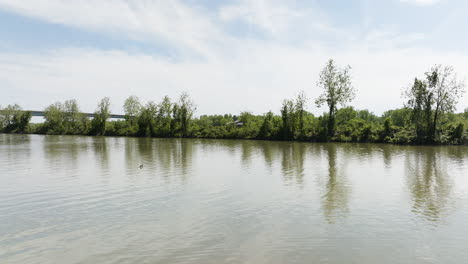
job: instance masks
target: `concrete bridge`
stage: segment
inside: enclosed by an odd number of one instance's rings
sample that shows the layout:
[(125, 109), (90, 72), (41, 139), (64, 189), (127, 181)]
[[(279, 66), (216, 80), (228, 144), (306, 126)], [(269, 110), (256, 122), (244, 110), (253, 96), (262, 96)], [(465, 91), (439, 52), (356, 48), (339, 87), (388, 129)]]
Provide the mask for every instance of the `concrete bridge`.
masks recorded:
[[(44, 111), (32, 111), (32, 110), (30, 111), (32, 116), (44, 117)], [(114, 114), (110, 114), (110, 116), (108, 117), (115, 119), (124, 119), (125, 117), (125, 115)], [(95, 114), (93, 113), (82, 113), (84, 114), (88, 117), (90, 118), (94, 118)], [(28, 111), (27, 109), (26, 111)]]

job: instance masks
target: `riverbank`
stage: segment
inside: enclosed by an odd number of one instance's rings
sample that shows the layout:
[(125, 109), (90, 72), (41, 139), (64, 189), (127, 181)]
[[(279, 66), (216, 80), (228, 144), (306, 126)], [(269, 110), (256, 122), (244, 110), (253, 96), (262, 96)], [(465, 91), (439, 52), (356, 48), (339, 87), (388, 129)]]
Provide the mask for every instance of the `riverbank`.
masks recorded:
[(305, 140), (307, 139), (300, 140), (296, 139), (294, 140), (272, 139), (248, 138), (222, 137), (196, 137), (192, 136), (182, 137), (173, 136), (167, 137), (154, 137), (131, 135), (121, 135), (109, 134), (101, 135), (79, 134), (56, 134), (34, 133), (29, 132), (19, 133), (8, 133), (0, 132), (0, 134), (25, 135), (40, 135), (73, 136), (96, 137), (107, 137), (130, 138), (144, 138), (167, 139), (176, 139), (180, 138), (195, 139), (222, 140), (242, 140), (257, 141), (284, 142), (321, 143), (355, 143), (378, 144), (400, 145), (417, 146), (468, 146), (468, 137), (464, 137), (463, 141), (457, 144), (449, 143), (444, 144), (440, 143), (424, 144), (420, 144), (409, 142), (396, 142), (374, 141), (343, 141), (331, 140), (327, 141), (313, 140)]

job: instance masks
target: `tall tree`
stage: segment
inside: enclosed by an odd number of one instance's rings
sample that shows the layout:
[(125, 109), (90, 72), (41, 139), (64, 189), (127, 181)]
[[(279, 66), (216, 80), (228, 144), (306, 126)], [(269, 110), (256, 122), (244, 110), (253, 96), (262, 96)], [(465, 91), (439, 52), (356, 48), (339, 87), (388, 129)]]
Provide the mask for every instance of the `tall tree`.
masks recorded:
[(106, 129), (106, 124), (107, 120), (110, 116), (110, 101), (109, 97), (105, 97), (98, 103), (98, 107), (95, 113), (95, 115), (93, 121), (92, 120), (93, 130), (94, 134), (99, 135), (105, 135)]
[(0, 132), (13, 133), (25, 133), (28, 127), (29, 122), (31, 118), (31, 112), (27, 111), (23, 111), (19, 105), (15, 104), (16, 105), (9, 105), (0, 111)]
[(334, 61), (330, 59), (325, 67), (320, 74), (318, 83), (317, 85), (323, 89), (323, 93), (317, 98), (315, 102), (318, 107), (327, 104), (329, 110), (328, 125), (328, 137), (332, 137), (334, 133), (336, 112), (339, 105), (344, 105), (354, 99), (355, 91), (351, 83), (350, 71), (351, 67), (350, 66), (340, 69), (335, 65)]
[(171, 116), (173, 105), (169, 97), (165, 96), (162, 101), (163, 102), (159, 103), (157, 109), (158, 109), (156, 117), (157, 128), (156, 135), (162, 137), (166, 137), (171, 136), (171, 128), (172, 118)]
[(65, 133), (64, 116), (64, 111), (62, 103), (58, 102), (55, 103), (50, 105), (44, 110), (44, 117), (45, 121), (44, 126), (45, 130), (44, 132), (48, 134), (60, 134)]
[(284, 100), (283, 103), (281, 110), (281, 115), (283, 123), (282, 126), (282, 138), (285, 140), (293, 140), (294, 138), (296, 123), (296, 115), (295, 111), (294, 102), (291, 100)]
[(139, 128), (138, 134), (141, 136), (149, 137), (155, 135), (156, 119), (157, 114), (158, 110), (158, 106), (153, 102), (151, 101), (146, 104), (146, 106), (141, 108), (140, 114), (138, 117), (138, 130)]
[(177, 127), (182, 137), (187, 137), (189, 134), (189, 128), (190, 122), (196, 109), (196, 107), (194, 103), (190, 97), (187, 93), (182, 93), (180, 97), (178, 102), (174, 105), (173, 110), (174, 120), (177, 124)]
[(437, 129), (440, 118), (445, 113), (455, 111), (459, 98), (461, 98), (465, 91), (465, 83), (458, 80), (456, 75), (454, 72), (453, 67), (449, 66), (435, 65), (426, 75), (429, 90), (434, 104), (433, 109), (434, 113), (433, 117), (432, 126), (430, 133), (431, 140), (435, 140), (437, 135)]
[(305, 109), (307, 101), (308, 100), (304, 93), (305, 92), (300, 92), (296, 99), (295, 106), (296, 114), (297, 118), (299, 138), (302, 139), (304, 138), (305, 134), (304, 124), (305, 120), (304, 121), (305, 115)]
[(125, 118), (130, 125), (135, 125), (136, 123), (137, 118), (140, 113), (141, 109), (142, 111), (142, 106), (138, 97), (134, 96), (130, 96), (125, 100), (124, 105)]
[(67, 132), (65, 133), (70, 134), (76, 134), (85, 133), (87, 129), (86, 128), (87, 118), (85, 114), (81, 113), (80, 109), (76, 100), (72, 99), (74, 100), (66, 100), (63, 105), (64, 113), (65, 128)]
[(262, 126), (261, 126), (257, 136), (258, 139), (272, 139), (276, 136), (274, 133), (274, 128), (273, 119), (274, 115), (273, 112), (269, 111), (265, 116), (263, 120)]
[(433, 101), (432, 94), (428, 89), (427, 83), (416, 78), (415, 79), (413, 84), (405, 93), (408, 100), (405, 106), (411, 110), (411, 122), (415, 125), (416, 135), (416, 142), (421, 143), (427, 142), (430, 132), (429, 132), (432, 127), (432, 105)]
[(418, 143), (431, 143), (436, 141), (439, 122), (443, 114), (454, 111), (459, 98), (463, 95), (465, 86), (464, 82), (459, 81), (453, 71), (453, 67), (437, 65), (425, 74), (425, 81), (415, 79), (414, 85), (405, 91), (404, 95), (408, 100), (406, 106), (410, 108), (412, 112), (412, 121), (416, 129), (417, 139)]

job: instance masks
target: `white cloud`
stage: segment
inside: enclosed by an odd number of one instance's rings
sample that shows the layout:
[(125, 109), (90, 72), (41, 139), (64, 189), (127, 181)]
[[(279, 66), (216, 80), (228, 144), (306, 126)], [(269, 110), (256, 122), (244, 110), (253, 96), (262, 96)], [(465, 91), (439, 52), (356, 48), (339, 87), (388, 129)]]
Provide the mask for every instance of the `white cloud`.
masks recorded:
[[(175, 98), (183, 91), (189, 91), (197, 103), (200, 114), (209, 113), (237, 113), (244, 110), (263, 113), (271, 109), (277, 112), (283, 99), (295, 96), (300, 90), (304, 90), (310, 98), (315, 98), (321, 92), (315, 85), (319, 71), (329, 57), (335, 57), (339, 64), (348, 63), (352, 66), (353, 80), (358, 91), (358, 96), (352, 104), (359, 108), (367, 108), (380, 113), (385, 110), (402, 106), (401, 89), (412, 82), (413, 78), (421, 75), (435, 62), (454, 65), (458, 72), (468, 72), (467, 64), (468, 56), (461, 54), (435, 54), (428, 51), (402, 50), (390, 52), (371, 52), (356, 49), (338, 53), (332, 53), (326, 50), (308, 50), (256, 43), (240, 48), (246, 51), (245, 56), (240, 56), (235, 59), (222, 59), (209, 61), (177, 63), (161, 58), (142, 55), (131, 55), (119, 51), (107, 52), (91, 50), (65, 50), (51, 54), (35, 55), (0, 54), (0, 85), (5, 88), (5, 83), (14, 91), (22, 90), (18, 97), (12, 95), (1, 98), (0, 103), (5, 104), (15, 101), (29, 108), (40, 109), (57, 100), (75, 98), (82, 103), (84, 111), (93, 111), (97, 101), (103, 96), (111, 96), (114, 112), (121, 112), (121, 105), (127, 96), (134, 94), (146, 100), (159, 101), (165, 94)], [(309, 109), (316, 113), (322, 112), (310, 102)], [(468, 101), (465, 97), (460, 103), (460, 107), (468, 105)]]
[(211, 51), (206, 47), (206, 43), (223, 34), (218, 29), (207, 14), (186, 5), (176, 0), (167, 1), (163, 0), (152, 1), (144, 0), (127, 1), (123, 0), (102, 0), (98, 1), (88, 0), (38, 0), (34, 1), (0, 0), (0, 7), (19, 14), (44, 20), (48, 22), (66, 25), (98, 32), (109, 33), (149, 42), (166, 41), (182, 50), (188, 50), (206, 56), (210, 55)]
[[(179, 1), (134, 1), (114, 0), (90, 1), (40, 0), (34, 1), (0, 0), (0, 7), (18, 13), (51, 22), (73, 26), (104, 33), (121, 34), (131, 38), (144, 40), (163, 39), (177, 47), (182, 54), (177, 61), (166, 58), (144, 54), (130, 54), (124, 51), (104, 51), (95, 49), (67, 48), (40, 54), (28, 53), (0, 53), (0, 86), (4, 95), (0, 99), (1, 105), (16, 102), (30, 109), (41, 109), (54, 101), (75, 98), (80, 102), (84, 111), (93, 111), (98, 100), (106, 95), (111, 97), (114, 112), (121, 112), (121, 105), (127, 96), (136, 95), (145, 100), (159, 101), (165, 94), (175, 98), (183, 91), (189, 91), (198, 105), (198, 114), (213, 113), (236, 113), (246, 110), (260, 114), (270, 110), (278, 112), (283, 99), (292, 97), (303, 89), (312, 100), (321, 93), (315, 86), (318, 74), (328, 58), (335, 58), (339, 64), (350, 64), (358, 96), (352, 104), (359, 108), (366, 108), (378, 112), (402, 106), (401, 89), (436, 63), (453, 65), (459, 73), (468, 73), (468, 54), (440, 52), (418, 48), (402, 49), (415, 39), (422, 39), (423, 35), (403, 35), (391, 30), (370, 31), (359, 40), (352, 33), (336, 29), (322, 21), (322, 26), (312, 27), (317, 32), (330, 31), (345, 44), (341, 48), (329, 47), (306, 34), (300, 44), (292, 45), (286, 41), (246, 39), (230, 35), (223, 30), (223, 24), (235, 20), (248, 20), (260, 29), (278, 37), (302, 25), (320, 25), (315, 16), (309, 17), (313, 12), (320, 15), (320, 11), (304, 10), (287, 6), (282, 2), (248, 1), (244, 0), (220, 8), (217, 14), (198, 7), (190, 7)], [(310, 100), (309, 109), (320, 114), (325, 109), (316, 109)], [(468, 97), (460, 101), (460, 107), (468, 105)]]
[(400, 0), (401, 2), (406, 3), (418, 5), (423, 6), (427, 6), (436, 4), (442, 1), (443, 0)]
[(225, 21), (240, 20), (252, 25), (268, 31), (273, 34), (281, 32), (288, 29), (292, 20), (304, 17), (304, 12), (291, 8), (283, 1), (253, 0), (242, 0), (234, 4), (222, 7), (220, 10), (220, 18)]

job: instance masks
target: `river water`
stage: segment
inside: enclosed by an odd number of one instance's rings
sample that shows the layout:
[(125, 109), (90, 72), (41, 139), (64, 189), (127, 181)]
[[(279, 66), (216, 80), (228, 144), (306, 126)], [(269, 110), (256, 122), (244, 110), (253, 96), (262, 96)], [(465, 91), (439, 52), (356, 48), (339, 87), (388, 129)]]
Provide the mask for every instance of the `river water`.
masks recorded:
[(11, 135), (0, 134), (0, 263), (286, 263), (468, 263), (468, 147), (458, 146), (417, 147), (370, 144), (328, 144), (227, 140), (116, 138), (63, 136)]

